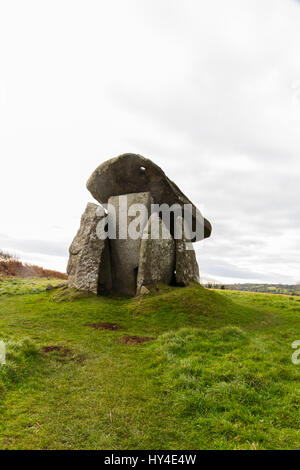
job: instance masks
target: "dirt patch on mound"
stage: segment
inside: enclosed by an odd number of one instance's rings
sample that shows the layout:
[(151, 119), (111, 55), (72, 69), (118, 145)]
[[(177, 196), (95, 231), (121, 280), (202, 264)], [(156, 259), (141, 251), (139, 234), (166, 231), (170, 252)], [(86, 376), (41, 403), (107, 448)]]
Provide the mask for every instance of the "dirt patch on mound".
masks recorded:
[(68, 348), (64, 346), (56, 345), (52, 346), (44, 346), (42, 347), (42, 351), (45, 353), (54, 352), (52, 351), (57, 351), (61, 352), (64, 356), (72, 354), (72, 351)]
[(91, 327), (95, 329), (106, 330), (118, 330), (122, 328), (121, 326), (115, 323), (103, 322), (102, 323), (88, 324), (84, 325)]
[(141, 344), (149, 341), (153, 341), (154, 339), (155, 338), (150, 337), (128, 336), (124, 336), (118, 339), (118, 341), (122, 343), (132, 345)]

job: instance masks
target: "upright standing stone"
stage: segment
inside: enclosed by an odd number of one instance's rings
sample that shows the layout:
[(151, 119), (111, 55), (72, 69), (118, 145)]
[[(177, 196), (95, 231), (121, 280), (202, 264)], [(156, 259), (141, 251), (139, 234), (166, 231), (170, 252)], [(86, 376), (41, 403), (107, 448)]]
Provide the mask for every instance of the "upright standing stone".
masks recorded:
[(69, 249), (70, 255), (67, 270), (69, 281), (69, 287), (74, 287), (80, 290), (92, 292), (96, 294), (111, 290), (111, 277), (108, 240), (99, 239), (96, 232), (97, 224), (105, 215), (103, 207), (101, 216), (101, 206), (92, 203), (88, 203), (81, 219), (80, 227)]
[[(112, 217), (112, 209), (114, 208), (116, 219), (116, 239), (110, 238), (112, 277), (113, 291), (117, 293), (132, 296), (136, 294), (137, 279), (141, 239), (142, 234), (150, 213), (152, 200), (149, 192), (142, 192), (110, 197), (108, 201), (108, 215)], [(134, 208), (138, 209), (138, 213), (131, 209)]]
[(185, 233), (184, 222), (182, 218), (182, 239), (175, 240), (176, 248), (176, 284), (184, 286), (191, 282), (200, 282), (199, 269), (194, 249), (192, 243), (186, 240)]
[(157, 283), (164, 283), (168, 285), (172, 283), (175, 267), (175, 242), (169, 231), (157, 213), (153, 213), (149, 219), (144, 231), (141, 242), (139, 264), (137, 282), (137, 295), (141, 292), (141, 287)]

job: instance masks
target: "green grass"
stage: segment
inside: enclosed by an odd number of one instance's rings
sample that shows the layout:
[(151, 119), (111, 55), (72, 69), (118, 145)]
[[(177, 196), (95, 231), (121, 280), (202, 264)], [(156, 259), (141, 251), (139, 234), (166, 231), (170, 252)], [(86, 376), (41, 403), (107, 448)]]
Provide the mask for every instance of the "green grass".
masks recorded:
[(19, 277), (10, 278), (0, 277), (0, 296), (14, 295), (32, 293), (38, 293), (44, 291), (48, 284), (55, 286), (65, 281), (60, 279), (44, 278), (34, 278), (30, 277), (26, 278), (17, 278)]
[[(5, 280), (10, 295), (4, 293), (0, 298), (0, 338), (7, 343), (7, 364), (0, 367), (0, 449), (294, 449), (300, 446), (299, 384), (300, 367), (291, 363), (291, 343), (300, 338), (300, 302), (295, 297), (209, 290), (196, 285), (185, 288), (162, 288), (140, 298), (120, 299), (79, 294), (71, 289), (47, 293), (42, 280), (19, 281)], [(125, 345), (116, 340), (124, 335), (152, 336), (155, 341), (139, 345)], [(89, 328), (86, 323), (115, 322), (122, 326), (123, 330), (105, 331)], [(42, 348), (50, 345), (63, 346), (67, 349), (45, 353)]]

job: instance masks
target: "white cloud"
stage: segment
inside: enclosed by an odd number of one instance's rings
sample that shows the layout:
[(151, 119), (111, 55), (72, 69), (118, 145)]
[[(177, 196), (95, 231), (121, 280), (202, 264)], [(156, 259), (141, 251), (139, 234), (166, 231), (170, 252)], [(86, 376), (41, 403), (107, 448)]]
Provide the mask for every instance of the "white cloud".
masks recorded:
[(200, 269), (204, 274), (213, 278), (294, 282), (299, 279), (299, 190), (300, 58), (299, 54), (300, 28), (300, 4), (292, 0), (188, 0), (141, 0), (81, 1), (55, 0), (50, 3), (29, 0), (0, 3), (0, 42), (5, 45), (0, 51), (0, 78), (1, 232), (7, 233), (7, 239), (23, 241), (19, 249), (35, 262), (43, 248), (49, 267), (61, 267), (67, 261), (51, 251), (54, 245), (65, 251), (76, 232), (86, 202), (93, 199), (84, 188), (87, 178), (98, 164), (109, 158), (128, 151), (140, 153), (154, 160), (203, 211), (213, 226), (213, 238), (196, 245)]

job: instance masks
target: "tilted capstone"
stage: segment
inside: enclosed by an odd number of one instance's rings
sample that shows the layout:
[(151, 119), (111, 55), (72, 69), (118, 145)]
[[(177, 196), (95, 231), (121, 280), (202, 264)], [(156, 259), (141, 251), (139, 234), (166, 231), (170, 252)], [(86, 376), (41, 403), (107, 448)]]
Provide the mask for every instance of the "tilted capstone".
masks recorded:
[(199, 226), (196, 237), (191, 241), (196, 241), (201, 240), (210, 236), (212, 230), (210, 222), (204, 218), (199, 210), (181, 191), (175, 183), (168, 178), (161, 168), (150, 160), (140, 155), (127, 153), (111, 159), (101, 164), (92, 174), (87, 182), (87, 188), (93, 196), (100, 204), (106, 204), (111, 196), (115, 196), (133, 193), (146, 192), (150, 192), (155, 204), (167, 204), (171, 207), (172, 205), (177, 204), (182, 207), (185, 205), (190, 206), (192, 222), (190, 227), (191, 231), (195, 230), (196, 225)]

